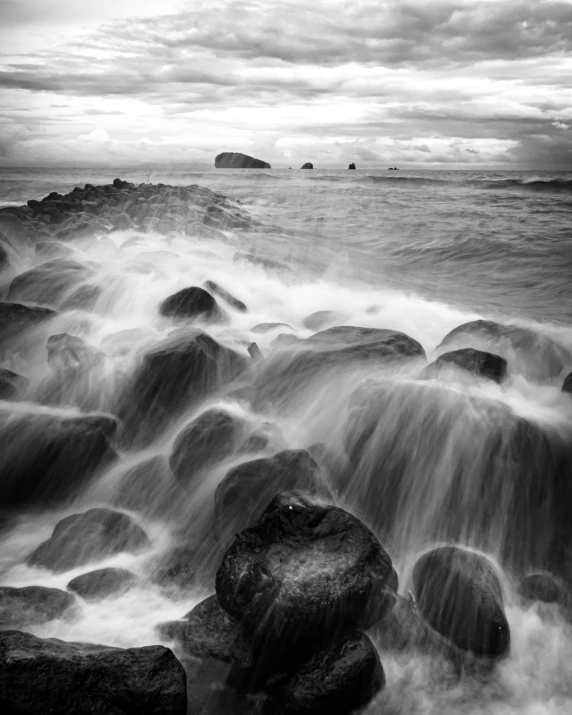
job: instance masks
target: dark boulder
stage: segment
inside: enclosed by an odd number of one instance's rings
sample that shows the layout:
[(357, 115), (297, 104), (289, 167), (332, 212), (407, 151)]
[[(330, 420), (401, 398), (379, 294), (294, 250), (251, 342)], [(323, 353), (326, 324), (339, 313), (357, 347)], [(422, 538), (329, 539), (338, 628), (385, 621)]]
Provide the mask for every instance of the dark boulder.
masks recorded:
[(12, 280), (8, 294), (8, 300), (12, 301), (17, 300), (37, 303), (51, 307), (57, 307), (65, 293), (94, 272), (92, 267), (71, 259), (62, 258), (51, 260), (33, 268), (17, 276)]
[(306, 450), (284, 450), (271, 457), (257, 459), (240, 464), (230, 470), (216, 488), (215, 495), (215, 531), (224, 543), (237, 532), (245, 528), (263, 512), (277, 493), (296, 489), (314, 492), (319, 491), (320, 483), (319, 467)]
[(356, 168), (356, 167), (355, 163), (350, 163), (348, 167), (348, 169), (353, 170), (357, 169)]
[(420, 375), (419, 379), (430, 379), (436, 377), (440, 377), (447, 368), (459, 368), (480, 377), (491, 380), (499, 384), (505, 380), (507, 375), (507, 363), (505, 359), (497, 355), (472, 348), (464, 348), (445, 353), (437, 358), (434, 362), (427, 366)]
[(562, 388), (562, 392), (568, 393), (572, 393), (572, 373), (568, 374), (563, 383)]
[(95, 644), (66, 642), (56, 639), (42, 639), (30, 634), (12, 630), (0, 633), (0, 700), (6, 712), (22, 715), (71, 715), (181, 715), (185, 715), (187, 707), (185, 671), (182, 666), (169, 649), (162, 646), (152, 646), (125, 649)]
[(413, 586), (418, 608), (429, 625), (463, 651), (470, 651), (479, 656), (500, 657), (508, 652), (510, 645), (510, 629), (505, 615), (501, 582), (492, 562), (482, 555), (462, 548), (448, 546), (435, 549), (418, 558), (413, 570)]
[(224, 556), (216, 576), (216, 591), (219, 602), (226, 612), (241, 623), (245, 633), (256, 644), (257, 658), (297, 660), (357, 629), (366, 629), (378, 621), (393, 607), (398, 583), (390, 558), (371, 531), (360, 521), (342, 509), (313, 502), (298, 493), (284, 493), (276, 496), (258, 521), (237, 536)]
[(144, 354), (140, 365), (119, 400), (118, 413), (126, 425), (126, 437), (141, 442), (157, 437), (182, 411), (238, 377), (248, 366), (247, 358), (220, 344), (200, 329), (189, 328), (181, 331), (159, 342)]
[(279, 715), (349, 715), (368, 704), (385, 685), (385, 674), (376, 649), (367, 635), (358, 632), (347, 637), (315, 654), (281, 686), (275, 695), (276, 711)]
[(28, 306), (16, 303), (6, 302), (0, 302), (0, 341), (5, 341), (24, 331), (42, 324), (56, 317), (57, 315), (56, 311), (44, 307), (36, 306)]
[(0, 273), (6, 271), (10, 266), (10, 262), (9, 255), (6, 249), (2, 243), (0, 243)]
[(488, 320), (476, 320), (461, 325), (449, 332), (436, 350), (455, 348), (474, 348), (497, 354), (510, 362), (512, 372), (521, 372), (531, 379), (544, 380), (552, 378), (560, 374), (565, 366), (572, 362), (572, 354), (565, 348), (550, 338), (527, 328), (503, 324)]
[(247, 306), (243, 302), (236, 298), (214, 281), (209, 280), (204, 284), (207, 290), (223, 299), (228, 304), (235, 309), (241, 312), (247, 312)]
[(67, 584), (66, 588), (87, 601), (97, 601), (102, 600), (111, 596), (120, 596), (134, 586), (137, 580), (134, 574), (127, 569), (117, 568), (103, 568), (83, 574), (73, 579)]
[(24, 393), (28, 385), (28, 380), (24, 377), (4, 368), (0, 368), (0, 400), (11, 400), (16, 399)]
[(116, 420), (106, 415), (82, 415), (75, 417), (63, 417), (59, 415), (34, 412), (11, 413), (0, 411), (0, 495), (0, 506), (5, 507), (26, 504), (56, 504), (76, 495), (88, 484), (95, 475), (113, 462), (117, 456), (110, 443), (117, 425)]
[(271, 165), (268, 163), (263, 161), (241, 153), (229, 152), (223, 152), (215, 157), (215, 168), (248, 169), (270, 169)]
[(210, 293), (199, 287), (188, 287), (168, 297), (160, 304), (159, 309), (160, 314), (166, 317), (177, 318), (198, 318), (208, 320), (220, 320), (222, 313), (216, 301)]
[(113, 505), (152, 516), (156, 516), (169, 512), (172, 516), (174, 506), (180, 503), (184, 496), (180, 487), (173, 477), (167, 459), (162, 455), (157, 455), (130, 466), (115, 476), (112, 485), (112, 492), (108, 499)]
[(48, 569), (55, 572), (63, 572), (125, 551), (137, 552), (150, 547), (151, 543), (143, 530), (126, 514), (103, 508), (95, 508), (80, 514), (73, 514), (59, 521), (49, 539), (38, 546), (27, 559), (28, 565)]
[(17, 588), (5, 586), (0, 586), (0, 629), (13, 628), (24, 628), (42, 624), (55, 619), (74, 617), (78, 611), (78, 605), (74, 596), (59, 589), (40, 586), (32, 586)]
[(564, 582), (553, 575), (545, 572), (530, 573), (521, 579), (517, 590), (520, 597), (526, 601), (552, 604), (556, 604), (570, 608), (572, 607), (572, 595)]
[(312, 163), (308, 162), (307, 162), (302, 165), (301, 169), (312, 169), (314, 168)]

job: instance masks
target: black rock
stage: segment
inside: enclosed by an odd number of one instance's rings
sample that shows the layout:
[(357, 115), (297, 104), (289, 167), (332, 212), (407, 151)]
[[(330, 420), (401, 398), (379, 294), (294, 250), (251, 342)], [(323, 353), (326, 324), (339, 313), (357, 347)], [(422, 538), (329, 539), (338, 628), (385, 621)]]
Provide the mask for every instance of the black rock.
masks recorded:
[(312, 163), (308, 162), (307, 162), (302, 165), (301, 169), (312, 169), (314, 168)]
[(2, 242), (0, 244), (0, 272), (7, 270), (10, 266), (10, 262), (8, 253)]
[(348, 715), (365, 706), (385, 686), (385, 675), (377, 651), (368, 636), (358, 632), (347, 637), (312, 656), (275, 694), (276, 712), (283, 715)]
[(71, 715), (181, 715), (185, 715), (187, 707), (185, 671), (170, 650), (162, 646), (152, 646), (125, 649), (87, 643), (74, 643), (53, 639), (41, 639), (28, 633), (11, 630), (0, 633), (0, 699), (4, 712), (22, 715)]
[(215, 157), (215, 168), (250, 169), (254, 168), (259, 169), (270, 169), (271, 165), (268, 163), (241, 153), (229, 152), (223, 152)]
[(72, 259), (61, 258), (51, 260), (33, 268), (17, 276), (12, 280), (7, 298), (11, 301), (21, 300), (56, 308), (67, 291), (93, 273), (93, 268)]
[(350, 163), (348, 167), (348, 169), (355, 170), (356, 168), (356, 167), (355, 163)]
[(510, 645), (510, 631), (504, 610), (502, 587), (493, 563), (482, 555), (457, 547), (446, 546), (435, 549), (421, 556), (414, 565), (413, 576), (414, 595), (420, 612), (431, 627), (463, 651), (471, 651), (479, 656), (500, 657), (508, 652)]
[(518, 593), (524, 600), (558, 604), (567, 607), (572, 607), (572, 595), (564, 582), (549, 573), (541, 572), (529, 574), (523, 577), (518, 587)]
[(88, 601), (98, 601), (113, 596), (117, 596), (122, 594), (129, 590), (136, 582), (136, 578), (134, 574), (128, 570), (119, 568), (103, 568), (83, 574), (73, 579), (67, 584), (66, 588)]
[(271, 457), (257, 459), (243, 463), (231, 469), (215, 489), (215, 529), (223, 543), (237, 532), (245, 528), (264, 511), (277, 493), (296, 489), (314, 492), (319, 491), (319, 467), (306, 450), (284, 450)]
[(507, 376), (507, 361), (498, 355), (471, 348), (463, 348), (445, 353), (424, 369), (420, 375), (420, 379), (429, 379), (439, 376), (446, 367), (460, 368), (477, 376), (488, 379), (500, 384)]
[(24, 377), (4, 368), (0, 368), (0, 400), (10, 400), (15, 399), (25, 391), (28, 385), (28, 380)]
[(568, 393), (572, 393), (572, 373), (570, 373), (566, 377), (562, 386), (562, 392)]
[(161, 455), (145, 459), (118, 474), (113, 483), (113, 493), (110, 500), (113, 505), (123, 508), (155, 516), (172, 511), (175, 504), (180, 503), (184, 496), (180, 487), (173, 477), (166, 458)]
[(26, 330), (35, 327), (52, 319), (57, 316), (57, 312), (48, 308), (37, 306), (28, 306), (16, 303), (6, 302), (0, 302), (0, 341), (5, 341)]
[(298, 493), (284, 493), (275, 497), (259, 520), (237, 536), (225, 554), (216, 576), (216, 592), (220, 604), (228, 614), (240, 622), (245, 634), (256, 643), (257, 658), (299, 661), (301, 654), (307, 655), (357, 629), (365, 629), (376, 623), (393, 607), (398, 583), (390, 558), (371, 531), (360, 521), (342, 509), (313, 502)]
[(95, 508), (80, 514), (73, 514), (59, 521), (49, 539), (38, 546), (27, 559), (28, 565), (48, 569), (57, 572), (63, 572), (85, 564), (105, 558), (124, 551), (136, 552), (150, 547), (151, 543), (143, 530), (126, 514), (103, 508)]
[(236, 298), (214, 281), (209, 280), (204, 284), (207, 290), (223, 299), (227, 303), (238, 311), (247, 312), (247, 306), (241, 301)]
[(59, 415), (34, 412), (22, 412), (11, 414), (0, 410), (0, 494), (0, 505), (4, 507), (26, 504), (57, 504), (79, 493), (99, 471), (110, 465), (118, 457), (110, 443), (117, 425), (116, 420), (106, 415), (85, 415), (63, 418)]
[(160, 304), (159, 309), (160, 314), (167, 317), (178, 318), (198, 318), (212, 320), (218, 320), (221, 316), (221, 312), (216, 301), (211, 294), (199, 287), (188, 287), (168, 297)]
[(0, 586), (0, 629), (13, 628), (22, 628), (42, 624), (55, 619), (73, 617), (78, 611), (78, 605), (74, 596), (59, 589), (40, 586), (32, 586), (17, 588), (5, 586)]

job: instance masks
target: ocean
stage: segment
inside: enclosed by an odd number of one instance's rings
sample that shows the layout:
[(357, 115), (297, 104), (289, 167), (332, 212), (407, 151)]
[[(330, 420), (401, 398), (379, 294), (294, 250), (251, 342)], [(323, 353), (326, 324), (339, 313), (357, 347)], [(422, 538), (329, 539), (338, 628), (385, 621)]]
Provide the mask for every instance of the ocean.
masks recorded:
[[(355, 170), (187, 170), (181, 167), (86, 169), (0, 169), (0, 208), (38, 200), (54, 191), (67, 195), (75, 186), (110, 184), (116, 177), (129, 182), (205, 187), (224, 195), (253, 219), (249, 228), (222, 231), (219, 238), (128, 229), (69, 241), (75, 260), (94, 266), (101, 295), (92, 311), (62, 311), (52, 332), (77, 335), (106, 356), (105, 368), (58, 401), (43, 399), (53, 377), (46, 360), (45, 334), (20, 346), (11, 343), (0, 351), (0, 366), (25, 376), (29, 384), (22, 402), (0, 402), (0, 413), (81, 413), (79, 394), (92, 411), (111, 411), (115, 396), (135, 369), (142, 352), (174, 327), (156, 312), (161, 300), (186, 287), (214, 280), (247, 305), (248, 312), (227, 311), (225, 322), (202, 325), (209, 335), (245, 356), (253, 341), (268, 361), (281, 331), (302, 341), (323, 328), (341, 325), (400, 331), (421, 344), (429, 363), (445, 351), (440, 342), (455, 328), (475, 320), (493, 321), (510, 329), (446, 344), (498, 351), (508, 362), (508, 378), (501, 383), (452, 374), (446, 383), (420, 377), (420, 361), (389, 369), (369, 366), (334, 373), (299, 387), (281, 377), (279, 406), (270, 399), (261, 407), (237, 393), (219, 393), (185, 411), (166, 432), (134, 449), (119, 448), (119, 460), (80, 493), (72, 506), (18, 511), (4, 532), (0, 552), (0, 586), (41, 585), (62, 588), (85, 567), (57, 575), (25, 564), (26, 556), (51, 533), (59, 517), (91, 507), (117, 503), (120, 475), (150, 457), (168, 458), (182, 426), (213, 405), (257, 425), (273, 422), (289, 449), (306, 449), (319, 442), (329, 454), (330, 486), (337, 502), (369, 523), (391, 556), (400, 579), (400, 593), (407, 597), (414, 560), (434, 544), (454, 543), (485, 553), (498, 566), (511, 636), (510, 653), (489, 672), (456, 671), (447, 660), (419, 651), (386, 652), (375, 632), (388, 685), (365, 712), (383, 715), (563, 715), (572, 712), (572, 632), (570, 614), (555, 604), (522, 602), (517, 583), (527, 570), (551, 571), (572, 589), (572, 538), (562, 537), (558, 559), (545, 558), (559, 532), (572, 526), (571, 507), (572, 397), (561, 389), (572, 364), (572, 172), (371, 170), (359, 167)], [(101, 563), (128, 568), (138, 576), (141, 585), (115, 599), (83, 603), (80, 617), (31, 626), (29, 630), (38, 636), (130, 647), (157, 643), (156, 623), (179, 618), (213, 589), (206, 580), (177, 595), (147, 582), (149, 555), (121, 553)], [(247, 458), (233, 453), (207, 471), (198, 490), (168, 509), (127, 509), (143, 524), (159, 557), (179, 538), (182, 518), (197, 542), (209, 539), (214, 495), (227, 470)], [(356, 469), (338, 466), (347, 458), (347, 426), (357, 390), (365, 384), (368, 392), (383, 394), (375, 435)], [(44, 261), (28, 246), (19, 251), (0, 281), (4, 301), (13, 277)], [(284, 272), (232, 260), (238, 250), (285, 264)], [(534, 488), (548, 491), (532, 505), (521, 494)], [(197, 557), (203, 566), (218, 556), (207, 548)], [(282, 325), (262, 332), (252, 328), (268, 322)], [(524, 424), (527, 437), (520, 442), (512, 439)], [(313, 323), (306, 318), (322, 311), (330, 311)], [(558, 462), (558, 478), (550, 471)]]

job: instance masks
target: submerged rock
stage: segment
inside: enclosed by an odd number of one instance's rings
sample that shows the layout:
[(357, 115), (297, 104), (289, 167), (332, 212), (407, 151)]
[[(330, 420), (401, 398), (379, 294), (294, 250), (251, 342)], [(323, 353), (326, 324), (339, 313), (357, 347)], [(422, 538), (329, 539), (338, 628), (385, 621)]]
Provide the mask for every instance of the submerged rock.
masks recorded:
[(113, 492), (110, 498), (111, 503), (119, 507), (154, 516), (172, 511), (174, 505), (181, 502), (183, 495), (181, 489), (173, 477), (166, 458), (162, 455), (157, 455), (131, 466), (117, 475), (113, 482)]
[(282, 660), (299, 659), (357, 629), (366, 629), (382, 618), (394, 606), (397, 577), (390, 558), (375, 537), (363, 523), (342, 509), (313, 502), (298, 493), (283, 494), (276, 496), (258, 521), (237, 536), (224, 556), (216, 576), (216, 591), (219, 602), (226, 612), (242, 624), (245, 634), (255, 642), (259, 658)]
[(28, 385), (28, 380), (24, 377), (4, 368), (0, 368), (0, 400), (11, 400), (16, 399), (24, 393)]
[(168, 297), (160, 304), (159, 309), (160, 314), (167, 317), (180, 318), (199, 318), (207, 320), (219, 320), (221, 317), (221, 311), (216, 301), (211, 294), (199, 287), (188, 287)]
[(457, 547), (448, 546), (435, 549), (418, 558), (413, 571), (413, 588), (419, 610), (430, 626), (462, 650), (471, 651), (479, 656), (501, 657), (508, 652), (510, 645), (510, 631), (504, 610), (502, 587), (494, 565), (485, 556)]
[(0, 633), (0, 701), (8, 713), (39, 715), (47, 713), (54, 715), (111, 715), (185, 715), (187, 707), (185, 671), (170, 650), (162, 646), (152, 646), (125, 649), (88, 643), (75, 643), (52, 639), (41, 639), (28, 633), (11, 630)]
[(143, 530), (126, 514), (103, 508), (95, 508), (80, 514), (73, 514), (59, 521), (49, 539), (38, 546), (27, 559), (28, 565), (48, 569), (58, 573), (126, 551), (135, 552), (151, 547), (151, 543)]
[(553, 575), (545, 572), (539, 572), (526, 575), (520, 582), (518, 588), (518, 593), (525, 601), (555, 604), (570, 608), (572, 607), (572, 594), (564, 582)]
[(17, 300), (37, 303), (51, 307), (57, 307), (61, 299), (68, 290), (94, 272), (92, 267), (74, 260), (66, 258), (60, 258), (51, 260), (33, 268), (15, 277), (12, 281), (8, 294), (8, 300), (12, 301)]
[(366, 634), (358, 632), (349, 636), (315, 654), (281, 686), (275, 695), (276, 711), (280, 715), (348, 715), (365, 706), (385, 686), (385, 675), (376, 649)]
[(252, 169), (250, 168), (265, 169), (271, 169), (271, 164), (244, 154), (236, 152), (223, 152), (215, 157), (215, 168)]
[(58, 313), (51, 309), (39, 306), (29, 306), (16, 303), (6, 302), (0, 302), (0, 340), (5, 341), (24, 331), (42, 324), (56, 317)]
[(126, 592), (135, 584), (137, 579), (133, 573), (126, 569), (116, 568), (103, 568), (80, 575), (73, 579), (68, 583), (66, 588), (88, 601), (98, 601), (113, 596), (117, 596)]
[(491, 380), (499, 384), (506, 379), (507, 371), (507, 361), (498, 355), (471, 348), (463, 348), (458, 350), (445, 353), (437, 358), (434, 362), (427, 366), (420, 375), (420, 379), (429, 379), (440, 376), (447, 368), (459, 368), (480, 377)]
[(74, 596), (59, 589), (40, 586), (30, 586), (17, 588), (5, 586), (0, 586), (0, 629), (13, 628), (21, 628), (43, 624), (52, 620), (76, 615), (79, 606)]

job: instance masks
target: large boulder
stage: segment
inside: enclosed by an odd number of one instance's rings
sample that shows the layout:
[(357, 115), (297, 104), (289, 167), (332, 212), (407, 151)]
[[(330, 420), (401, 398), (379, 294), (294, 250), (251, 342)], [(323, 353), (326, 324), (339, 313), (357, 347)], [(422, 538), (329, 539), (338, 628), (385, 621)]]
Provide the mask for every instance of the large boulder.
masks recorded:
[(510, 630), (505, 614), (501, 582), (493, 563), (483, 555), (454, 546), (444, 546), (428, 552), (418, 559), (413, 570), (413, 587), (418, 609), (430, 626), (463, 651), (470, 651), (479, 656), (500, 657), (508, 652), (510, 645)]
[(280, 687), (274, 697), (279, 715), (329, 715), (333, 713), (340, 715), (348, 715), (365, 706), (385, 686), (385, 674), (375, 647), (366, 634), (358, 632), (347, 637), (315, 654)]
[(159, 309), (160, 314), (166, 317), (179, 318), (199, 318), (205, 320), (220, 320), (222, 313), (216, 301), (210, 293), (199, 287), (190, 287), (181, 290), (174, 294), (168, 297), (160, 304)]
[(507, 363), (505, 359), (497, 355), (472, 348), (463, 348), (442, 354), (432, 363), (426, 367), (420, 375), (420, 379), (427, 379), (445, 377), (448, 371), (459, 369), (485, 379), (491, 380), (499, 384), (505, 380), (507, 375)]
[(271, 457), (257, 459), (245, 462), (231, 469), (215, 489), (215, 530), (223, 544), (237, 532), (245, 528), (264, 511), (270, 502), (277, 493), (297, 489), (316, 493), (320, 488), (320, 471), (318, 465), (306, 450), (284, 450)]
[(168, 338), (159, 342), (144, 354), (132, 380), (128, 383), (120, 398), (117, 410), (126, 425), (126, 436), (132, 440), (144, 442), (156, 437), (184, 410), (238, 377), (248, 366), (248, 360), (233, 350), (217, 342), (202, 330), (190, 328), (177, 332)]
[(169, 649), (159, 645), (126, 649), (87, 643), (74, 643), (53, 639), (41, 639), (28, 633), (11, 630), (0, 633), (0, 701), (5, 712), (32, 715), (71, 715), (163, 715), (185, 715), (187, 707), (185, 671), (182, 666)]
[(270, 169), (271, 165), (268, 163), (263, 161), (241, 153), (229, 152), (223, 152), (215, 157), (215, 168), (252, 169), (250, 168), (261, 169)]
[(134, 586), (137, 580), (133, 573), (126, 569), (118, 568), (103, 568), (83, 574), (74, 578), (68, 583), (66, 588), (87, 601), (98, 601), (113, 596), (118, 596), (124, 593)]
[(80, 493), (94, 476), (114, 461), (118, 457), (111, 444), (117, 425), (115, 418), (98, 414), (69, 417), (58, 414), (19, 411), (11, 412), (0, 410), (0, 504), (4, 507), (27, 504), (40, 504), (44, 506), (60, 503)]
[(312, 169), (314, 168), (312, 163), (311, 162), (307, 162), (302, 165), (301, 169)]
[(12, 281), (8, 294), (8, 300), (12, 301), (16, 300), (37, 303), (51, 307), (57, 307), (65, 293), (94, 272), (92, 267), (72, 259), (60, 258), (43, 263), (15, 277)]
[(55, 619), (73, 617), (78, 611), (78, 605), (74, 596), (59, 589), (40, 586), (14, 587), (0, 586), (0, 629), (13, 628), (22, 628), (39, 625)]
[(25, 331), (43, 324), (57, 316), (57, 312), (51, 309), (39, 306), (28, 306), (17, 303), (5, 302), (0, 302), (0, 340), (4, 342)]
[(474, 348), (496, 354), (506, 359), (511, 366), (511, 371), (523, 373), (530, 379), (545, 380), (555, 377), (561, 373), (564, 367), (572, 362), (572, 354), (567, 349), (550, 338), (528, 328), (503, 324), (489, 320), (476, 320), (461, 325), (451, 331), (444, 337), (437, 350), (441, 351), (456, 348)]
[(394, 605), (398, 581), (391, 560), (371, 531), (361, 522), (343, 509), (312, 501), (298, 493), (284, 493), (276, 496), (258, 521), (237, 536), (223, 558), (216, 576), (216, 592), (220, 604), (228, 614), (240, 622), (244, 632), (254, 644), (259, 657), (295, 662), (299, 663), (301, 654), (306, 655), (358, 629), (366, 629), (381, 619)]
[(27, 559), (28, 565), (51, 570), (55, 572), (63, 572), (125, 551), (137, 552), (150, 547), (151, 543), (143, 530), (126, 514), (103, 508), (95, 508), (80, 514), (73, 514), (59, 521), (49, 539), (38, 546)]

